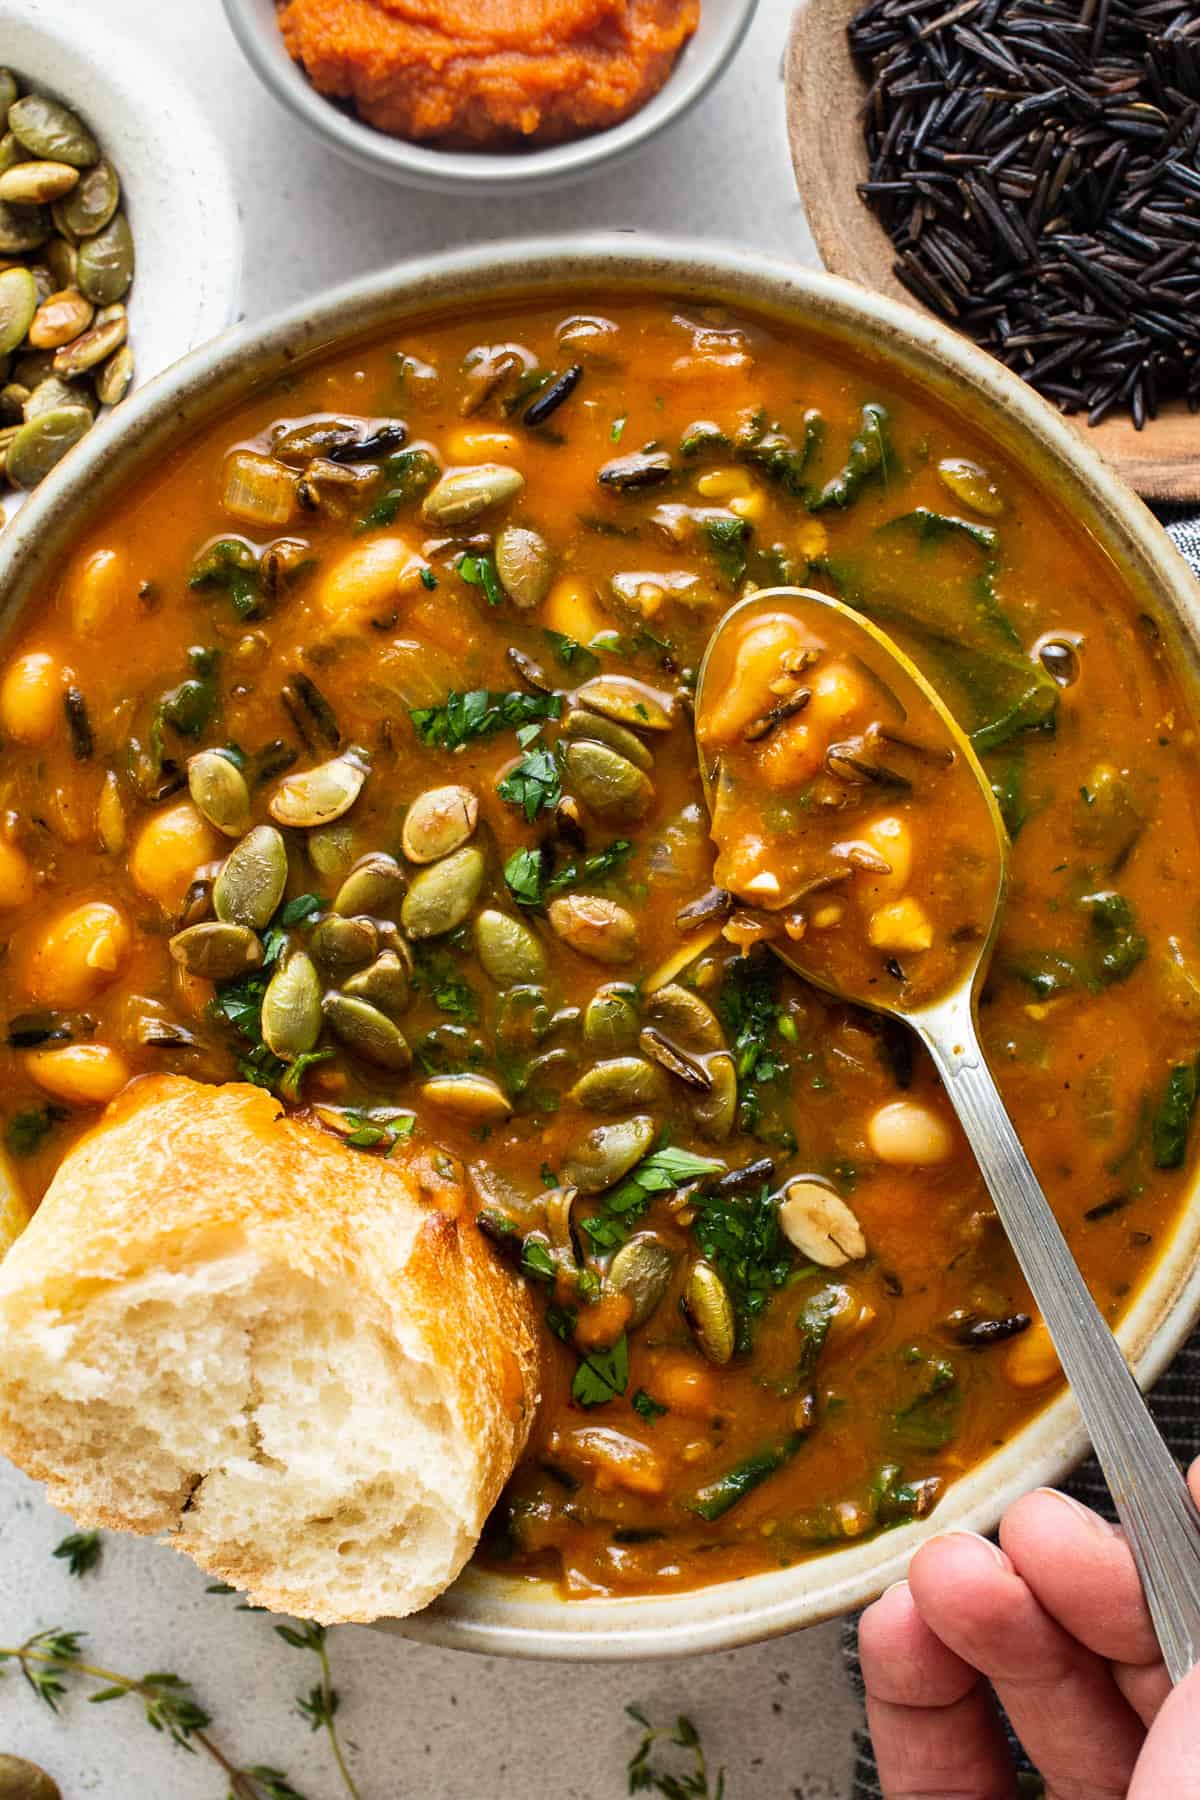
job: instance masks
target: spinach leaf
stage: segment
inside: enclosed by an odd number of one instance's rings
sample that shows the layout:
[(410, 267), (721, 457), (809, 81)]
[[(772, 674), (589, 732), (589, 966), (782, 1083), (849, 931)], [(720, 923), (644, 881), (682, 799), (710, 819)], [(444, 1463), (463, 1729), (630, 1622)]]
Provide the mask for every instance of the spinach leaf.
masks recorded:
[(718, 1520), (738, 1502), (792, 1459), (805, 1442), (806, 1433), (796, 1432), (780, 1443), (762, 1450), (744, 1459), (711, 1483), (700, 1489), (685, 1504), (687, 1510), (710, 1522)]
[(765, 411), (760, 410), (747, 418), (740, 427), (735, 440), (735, 454), (738, 460), (756, 466), (770, 482), (792, 498), (808, 502), (809, 496), (804, 476), (823, 436), (823, 420), (814, 409), (804, 414), (804, 437), (799, 447), (792, 438), (775, 427), (767, 428)]
[(1126, 979), (1147, 955), (1147, 941), (1136, 929), (1136, 920), (1132, 904), (1116, 890), (1105, 890), (1083, 896), (1079, 904), (1090, 914), (1094, 953), (1093, 961), (1096, 980), (1102, 987)]
[(6, 1125), (4, 1136), (5, 1144), (12, 1154), (23, 1157), (35, 1154), (55, 1125), (68, 1116), (68, 1108), (51, 1103), (40, 1107), (23, 1109), (11, 1116)]
[(387, 457), (383, 465), (383, 476), (387, 485), (384, 490), (357, 522), (356, 530), (360, 532), (376, 527), (391, 524), (400, 510), (422, 496), (438, 478), (441, 470), (429, 451), (415, 447)]
[(747, 564), (746, 543), (749, 533), (748, 520), (731, 514), (703, 520), (702, 530), (723, 580), (735, 589), (745, 576)]
[(890, 450), (888, 413), (879, 403), (870, 402), (863, 406), (859, 430), (851, 443), (847, 459), (842, 469), (829, 479), (818, 493), (809, 497), (808, 504), (813, 512), (828, 508), (845, 509), (857, 498), (866, 484), (877, 477), (886, 482)]
[(961, 1399), (955, 1366), (950, 1360), (939, 1355), (926, 1355), (915, 1345), (903, 1353), (903, 1360), (915, 1371), (914, 1392), (891, 1416), (891, 1433), (898, 1441), (914, 1447), (932, 1451), (943, 1447), (956, 1436)]
[(257, 616), (260, 610), (260, 583), (259, 560), (252, 546), (243, 539), (232, 537), (217, 540), (207, 546), (194, 563), (189, 578), (189, 587), (194, 590), (211, 589), (228, 593), (237, 618), (245, 620)]
[(1198, 1095), (1197, 1067), (1195, 1063), (1175, 1065), (1170, 1071), (1162, 1094), (1153, 1115), (1151, 1127), (1151, 1144), (1154, 1167), (1161, 1169), (1174, 1169), (1182, 1167), (1186, 1159), (1188, 1141)]

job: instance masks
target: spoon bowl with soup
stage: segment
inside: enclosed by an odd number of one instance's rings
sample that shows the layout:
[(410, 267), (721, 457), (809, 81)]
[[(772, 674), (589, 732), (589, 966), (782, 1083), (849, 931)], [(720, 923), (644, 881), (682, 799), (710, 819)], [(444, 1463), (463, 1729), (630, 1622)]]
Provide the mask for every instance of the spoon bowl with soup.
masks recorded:
[(936, 691), (883, 631), (842, 603), (813, 589), (761, 589), (729, 611), (709, 642), (697, 685), (694, 729), (716, 853), (715, 881), (734, 901), (726, 933), (747, 946), (763, 941), (796, 973), (829, 993), (906, 1022), (928, 1048), (1071, 1383), (1136, 1559), (1168, 1669), (1177, 1681), (1200, 1659), (1200, 1518), (1108, 1326), (1088, 1290), (1009, 1117), (980, 1045), (975, 1008), (1004, 907), (1009, 843), (995, 797), (971, 744)]

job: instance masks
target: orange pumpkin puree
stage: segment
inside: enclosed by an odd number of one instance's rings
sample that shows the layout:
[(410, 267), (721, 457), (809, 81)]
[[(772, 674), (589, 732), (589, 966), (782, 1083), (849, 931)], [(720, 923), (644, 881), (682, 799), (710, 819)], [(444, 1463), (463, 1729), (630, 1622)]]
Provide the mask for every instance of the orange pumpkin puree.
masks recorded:
[(285, 0), (279, 21), (288, 51), (323, 95), (353, 102), (361, 118), (382, 130), (406, 138), (475, 147), (559, 141), (611, 126), (638, 110), (666, 81), (680, 51), (697, 27), (700, 0)]

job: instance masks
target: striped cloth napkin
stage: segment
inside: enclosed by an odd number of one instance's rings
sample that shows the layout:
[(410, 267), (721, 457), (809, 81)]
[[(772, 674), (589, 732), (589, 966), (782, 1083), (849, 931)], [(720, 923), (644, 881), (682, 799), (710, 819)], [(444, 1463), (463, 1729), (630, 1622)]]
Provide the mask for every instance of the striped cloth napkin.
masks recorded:
[[(1150, 1395), (1151, 1409), (1164, 1437), (1181, 1463), (1185, 1466), (1200, 1454), (1200, 1328)], [(1065, 1485), (1067, 1491), (1109, 1518), (1115, 1517), (1102, 1474), (1094, 1458), (1084, 1462)], [(856, 1734), (852, 1800), (881, 1800), (881, 1791), (871, 1742), (865, 1731)], [(1200, 516), (1164, 511), (1161, 515), (1178, 548), (1200, 578)], [(857, 1653), (857, 1618), (847, 1618), (843, 1626), (843, 1649), (852, 1684), (861, 1698), (862, 1682)], [(1028, 1763), (1018, 1755), (1019, 1767), (1028, 1770)]]

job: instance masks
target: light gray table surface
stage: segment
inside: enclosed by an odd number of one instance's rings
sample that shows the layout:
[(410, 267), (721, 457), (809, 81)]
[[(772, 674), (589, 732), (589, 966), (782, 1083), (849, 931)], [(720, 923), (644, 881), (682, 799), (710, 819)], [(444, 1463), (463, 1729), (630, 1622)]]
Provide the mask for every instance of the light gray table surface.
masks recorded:
[[(611, 174), (540, 197), (483, 203), (417, 193), (372, 179), (327, 155), (263, 91), (243, 62), (216, 0), (93, 0), (94, 12), (158, 49), (193, 86), (227, 144), (243, 206), (246, 246), (242, 307), (250, 321), (331, 283), (418, 253), (487, 238), (609, 227), (638, 227), (746, 244), (808, 262), (816, 260), (792, 183), (785, 136), (780, 65), (789, 0), (763, 0), (751, 34), (724, 80), (688, 119)], [(636, 1731), (623, 1712), (632, 1701), (663, 1722), (686, 1710), (700, 1725), (711, 1760), (727, 1768), (728, 1800), (846, 1800), (855, 1712), (840, 1668), (835, 1625), (755, 1648), (683, 1662), (588, 1668), (499, 1661), (422, 1648), (355, 1627), (331, 1634), (341, 1724), (363, 1800), (619, 1800)], [(191, 1679), (214, 1716), (214, 1735), (237, 1760), (281, 1766), (308, 1800), (341, 1800), (323, 1738), (311, 1736), (294, 1703), (313, 1681), (313, 1659), (280, 1644), (267, 1617), (236, 1612), (233, 1600), (205, 1595), (206, 1580), (188, 1561), (150, 1542), (107, 1538), (100, 1570), (77, 1582), (50, 1553), (68, 1527), (33, 1484), (0, 1463), (0, 1644), (53, 1624), (83, 1627), (98, 1659), (130, 1673), (168, 1667)], [(224, 1784), (208, 1758), (186, 1755), (149, 1731), (132, 1700), (97, 1709), (71, 1698), (56, 1719), (10, 1667), (0, 1682), (0, 1749), (35, 1758), (57, 1778), (66, 1800), (224, 1800)]]

